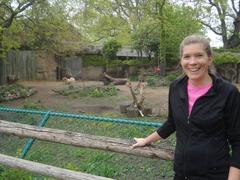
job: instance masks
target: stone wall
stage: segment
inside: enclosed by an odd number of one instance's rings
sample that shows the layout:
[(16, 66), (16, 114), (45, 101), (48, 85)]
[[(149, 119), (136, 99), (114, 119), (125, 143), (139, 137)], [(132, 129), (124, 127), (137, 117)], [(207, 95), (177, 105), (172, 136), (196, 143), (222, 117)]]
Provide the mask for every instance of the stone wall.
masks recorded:
[(86, 80), (99, 80), (101, 79), (105, 68), (100, 66), (89, 66), (87, 67), (82, 67), (81, 75), (81, 79)]

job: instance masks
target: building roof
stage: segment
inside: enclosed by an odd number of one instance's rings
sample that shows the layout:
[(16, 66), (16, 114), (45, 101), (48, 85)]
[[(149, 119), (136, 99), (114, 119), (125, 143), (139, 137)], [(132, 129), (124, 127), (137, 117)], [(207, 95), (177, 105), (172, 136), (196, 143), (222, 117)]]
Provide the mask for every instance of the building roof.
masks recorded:
[[(135, 50), (128, 46), (124, 46), (117, 52), (117, 56), (120, 57), (137, 57), (139, 56), (136, 50)], [(85, 48), (84, 47), (84, 52), (87, 54), (101, 54), (103, 46), (101, 45), (92, 45), (90, 46), (89, 46)], [(142, 55), (142, 57), (148, 57), (148, 55), (147, 54), (143, 52)]]

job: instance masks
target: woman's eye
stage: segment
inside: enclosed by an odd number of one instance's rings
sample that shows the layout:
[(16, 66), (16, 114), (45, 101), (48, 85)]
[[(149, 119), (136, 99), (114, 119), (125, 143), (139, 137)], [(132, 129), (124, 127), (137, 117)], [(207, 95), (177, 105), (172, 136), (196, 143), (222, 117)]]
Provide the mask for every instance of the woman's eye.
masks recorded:
[(191, 57), (189, 56), (183, 56), (184, 59), (189, 59)]
[(202, 57), (204, 55), (202, 54), (197, 54), (196, 57)]

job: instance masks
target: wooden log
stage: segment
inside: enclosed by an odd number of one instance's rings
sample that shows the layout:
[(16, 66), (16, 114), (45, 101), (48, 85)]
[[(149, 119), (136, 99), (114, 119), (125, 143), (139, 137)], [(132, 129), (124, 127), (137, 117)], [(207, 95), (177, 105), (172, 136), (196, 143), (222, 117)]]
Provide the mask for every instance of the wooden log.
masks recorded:
[(154, 145), (143, 147), (139, 147), (132, 150), (131, 146), (134, 142), (134, 140), (125, 140), (107, 137), (90, 135), (73, 132), (61, 130), (46, 128), (41, 128), (29, 125), (10, 122), (0, 120), (0, 132), (8, 134), (11, 134), (24, 137), (29, 137), (47, 141), (54, 142), (71, 145), (81, 147), (97, 149), (110, 151), (114, 152), (123, 153), (152, 158), (157, 158), (167, 160), (173, 160), (173, 148), (169, 148), (158, 146), (152, 146)]
[(104, 85), (112, 84), (113, 85), (125, 85), (127, 83), (127, 79), (114, 78), (109, 75), (105, 72), (103, 73), (104, 79)]
[(53, 177), (58, 179), (67, 180), (69, 179), (74, 180), (110, 180), (110, 178), (108, 178), (97, 176), (79, 172), (74, 171), (61, 168), (48, 165), (36, 162), (34, 162), (17, 158), (1, 154), (0, 155), (0, 163), (7, 166), (14, 168), (22, 169), (25, 170), (39, 174), (46, 176)]

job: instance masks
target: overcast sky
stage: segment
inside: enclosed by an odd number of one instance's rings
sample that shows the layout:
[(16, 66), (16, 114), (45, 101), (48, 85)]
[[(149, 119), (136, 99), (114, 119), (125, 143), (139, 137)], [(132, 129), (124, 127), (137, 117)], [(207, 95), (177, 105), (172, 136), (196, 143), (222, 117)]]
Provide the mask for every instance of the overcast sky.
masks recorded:
[(207, 32), (207, 37), (211, 39), (211, 42), (210, 40), (211, 47), (222, 47), (223, 45), (221, 36), (217, 35), (211, 31), (209, 29)]

